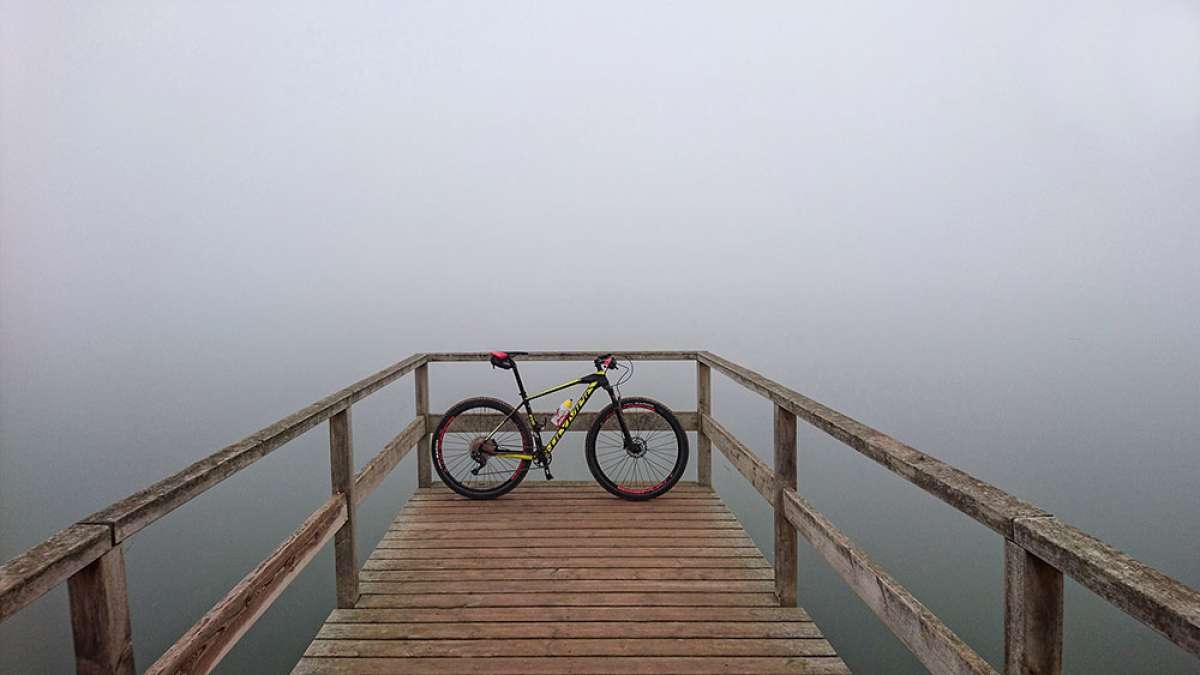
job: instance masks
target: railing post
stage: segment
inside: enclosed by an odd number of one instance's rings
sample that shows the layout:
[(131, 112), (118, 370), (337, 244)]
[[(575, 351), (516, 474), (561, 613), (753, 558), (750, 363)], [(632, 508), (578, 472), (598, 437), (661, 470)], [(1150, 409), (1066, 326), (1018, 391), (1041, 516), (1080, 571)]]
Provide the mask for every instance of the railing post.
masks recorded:
[(135, 675), (123, 549), (119, 544), (68, 579), (69, 604), (76, 659), (76, 670), (79, 675)]
[(350, 407), (330, 417), (329, 425), (332, 493), (343, 495), (346, 501), (347, 521), (335, 532), (334, 545), (337, 601), (337, 608), (353, 608), (358, 599), (358, 568), (356, 560), (356, 522), (355, 515), (353, 446)]
[(1061, 572), (1026, 551), (1016, 543), (1005, 540), (1005, 675), (1062, 675), (1063, 614), (1063, 576)]
[[(431, 430), (427, 428), (424, 434), (420, 437), (417, 447), (418, 487), (429, 487), (431, 483)], [(415, 410), (417, 417), (423, 419), (429, 412), (429, 398), (428, 365), (423, 364), (415, 370)]]
[(785, 488), (797, 489), (796, 436), (796, 415), (776, 404), (774, 412), (774, 457), (775, 479), (774, 519), (775, 535), (775, 581), (776, 593), (782, 606), (797, 606), (797, 533), (786, 517), (782, 495)]
[(697, 387), (697, 410), (698, 414), (697, 425), (697, 480), (700, 485), (712, 486), (712, 476), (711, 441), (703, 429), (703, 416), (711, 414), (711, 371), (709, 366), (698, 361), (696, 365)]

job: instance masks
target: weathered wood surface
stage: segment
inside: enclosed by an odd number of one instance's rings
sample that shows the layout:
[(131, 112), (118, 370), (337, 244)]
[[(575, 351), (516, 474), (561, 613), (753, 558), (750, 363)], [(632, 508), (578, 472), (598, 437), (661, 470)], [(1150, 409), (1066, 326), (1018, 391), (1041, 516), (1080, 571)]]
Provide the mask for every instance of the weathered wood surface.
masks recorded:
[(784, 490), (795, 491), (797, 486), (797, 440), (796, 415), (776, 405), (774, 412), (774, 457), (775, 491), (774, 506), (775, 589), (781, 605), (794, 607), (797, 603), (797, 539), (795, 530), (788, 520), (782, 496)]
[(346, 500), (336, 494), (307, 519), (298, 529), (234, 587), (147, 670), (147, 675), (162, 675), (178, 673), (209, 673), (234, 645), (334, 534), (346, 519)]
[(353, 493), (356, 502), (360, 503), (375, 490), (414, 446), (425, 432), (424, 416), (413, 420), (376, 455), (355, 477)]
[(351, 409), (347, 408), (329, 419), (331, 472), (331, 483), (333, 495), (342, 497), (346, 503), (346, 520), (337, 530), (334, 537), (335, 576), (337, 607), (353, 607), (358, 597), (358, 568), (356, 550), (355, 513), (358, 500), (355, 494), (355, 484), (351, 414)]
[(77, 675), (131, 675), (135, 674), (131, 626), (124, 559), (122, 547), (118, 545), (68, 579), (68, 590)]
[(750, 483), (769, 504), (774, 505), (776, 500), (775, 473), (772, 467), (762, 460), (721, 425), (706, 414), (701, 416), (702, 431)]
[(996, 675), (996, 671), (957, 636), (936, 616), (806, 501), (793, 490), (789, 489), (782, 492), (783, 507), (788, 519), (796, 529), (825, 559), (850, 587), (881, 620), (934, 675), (951, 674)]
[(114, 543), (118, 543), (289, 441), (318, 425), (362, 398), (372, 393), (426, 362), (426, 355), (417, 354), (326, 397), (146, 488), (86, 518), (81, 522), (111, 526)]
[[(431, 438), (430, 433), (436, 424), (436, 420), (430, 423), (427, 419), (425, 429), (419, 440), (417, 461), (418, 469), (418, 487), (430, 487), (432, 479), (432, 459), (430, 453)], [(429, 364), (423, 364), (414, 371), (414, 400), (416, 417), (419, 419), (428, 415), (430, 407), (429, 400)]]
[[(571, 482), (558, 480), (546, 481), (530, 478), (521, 484), (519, 488), (534, 487), (534, 490), (515, 490), (497, 499), (468, 501), (468, 505), (486, 505), (502, 503), (508, 500), (582, 498), (594, 498), (598, 496), (611, 497), (613, 496), (594, 481), (575, 481)], [(699, 485), (691, 481), (681, 481), (667, 493), (658, 497), (656, 501), (684, 498), (691, 499), (707, 499), (719, 504), (720, 499), (713, 491), (711, 487)], [(417, 502), (437, 500), (453, 502), (457, 505), (462, 503), (462, 498), (448, 489), (440, 480), (433, 487), (438, 489), (430, 491), (418, 491), (411, 496), (410, 501)], [(609, 499), (612, 503), (637, 505), (637, 503), (623, 500)]]
[(1107, 544), (1055, 518), (1020, 518), (1015, 527), (1015, 543), (1107, 600), (1121, 610), (1159, 632), (1177, 645), (1196, 655), (1200, 655), (1200, 593), (1155, 569), (1136, 560)]
[[(622, 608), (615, 607), (548, 608), (517, 608), (506, 610), (503, 617), (496, 617), (495, 612), (484, 608), (426, 609), (371, 609), (333, 610), (326, 624), (357, 623), (387, 624), (392, 623), (439, 623), (503, 621), (524, 622), (544, 621), (564, 624), (572, 621), (599, 622), (631, 621), (629, 613)], [(639, 607), (637, 622), (743, 622), (769, 622), (778, 626), (791, 623), (812, 621), (806, 611), (801, 608), (761, 607), (728, 608), (724, 607)]]
[[(751, 590), (776, 578), (771, 568), (747, 543), (735, 517), (696, 484), (681, 484), (651, 512), (612, 498), (592, 484), (541, 486), (534, 480), (513, 495), (487, 503), (461, 502), (426, 491), (415, 496), (363, 569), (364, 580), (385, 591), (401, 585), (436, 592), (436, 582), (487, 580), (479, 574), (479, 558), (491, 556), (529, 576), (501, 575), (495, 581), (557, 582), (575, 589), (592, 589), (603, 580), (643, 591), (612, 591), (587, 606), (592, 590), (564, 591), (553, 604), (529, 593), (422, 592), (372, 593), (348, 611), (385, 613), (389, 617), (424, 617), (420, 622), (485, 622), (500, 601), (505, 615), (536, 623), (560, 617), (616, 623), (636, 596), (664, 603), (639, 609), (656, 621), (692, 620), (718, 611), (720, 622), (780, 609), (769, 606), (772, 595)], [(632, 351), (623, 354), (634, 360), (697, 360), (697, 411), (678, 414), (686, 430), (700, 431), (701, 445), (716, 444), (769, 502), (778, 506), (775, 472), (711, 418), (710, 368), (717, 370), (819, 428), (1006, 537), (1008, 658), (1026, 672), (1054, 672), (1058, 665), (1053, 640), (1061, 571), (1192, 653), (1200, 656), (1200, 593), (1139, 562), (1021, 500), (748, 369), (705, 351)], [(437, 417), (428, 413), (428, 362), (486, 360), (487, 352), (417, 354), (315, 403), (60, 532), (0, 567), (0, 622), (75, 574), (73, 596), (99, 598), (111, 609), (115, 580), (102, 593), (82, 592), (98, 579), (94, 565), (126, 538), (290, 440), (349, 409), (350, 405), (416, 368), (416, 419), (354, 478), (350, 505), (363, 500), (414, 445), (425, 444)], [(286, 572), (267, 583), (256, 569), (172, 649), (194, 649), (190, 662), (209, 668), (288, 582), (295, 558), (289, 558)], [(955, 653), (954, 637), (858, 549), (837, 546), (853, 570), (869, 569), (891, 614), (915, 616), (926, 650), (943, 659), (936, 672), (982, 672)], [(461, 658), (455, 666), (488, 664), (499, 672), (605, 671), (652, 672), (656, 657), (594, 656), (538, 656), (527, 662), (499, 656)], [(839, 662), (802, 657), (711, 657), (694, 655), (664, 661), (700, 672), (787, 671), (802, 662), (814, 672), (845, 672)], [(533, 361), (589, 361), (604, 350), (535, 353), (522, 359)], [(501, 538), (482, 535), (515, 526), (509, 536), (544, 540), (517, 557)], [(445, 672), (446, 661), (415, 655), (403, 661), (413, 672)], [(331, 499), (262, 565), (271, 563), (334, 504)], [(361, 656), (350, 670), (387, 672), (391, 659)], [(344, 673), (344, 662), (324, 656), (308, 658), (306, 668)], [(84, 648), (103, 655), (95, 662), (111, 662), (120, 638)], [(444, 534), (466, 520), (474, 545)], [(323, 533), (322, 543), (351, 516), (343, 510)], [(443, 597), (475, 597), (470, 606), (448, 607)], [(579, 547), (570, 535), (593, 531), (589, 547)], [(798, 509), (789, 497), (782, 506), (793, 523)], [(824, 520), (827, 538), (836, 542), (841, 535)], [(235, 595), (245, 601), (239, 611), (227, 605)], [(678, 581), (695, 582), (690, 592), (678, 590)], [(720, 581), (729, 592), (708, 591)], [(641, 528), (642, 536), (628, 536), (630, 528)], [(585, 430), (594, 416), (573, 427)], [(80, 617), (94, 608), (80, 604)]]
[[(648, 621), (626, 615), (617, 627), (613, 621), (547, 621), (404, 623), (327, 623), (316, 637), (327, 640), (342, 639), (460, 639), (465, 633), (477, 638), (505, 639), (537, 638), (611, 638), (614, 634), (637, 638), (821, 638), (820, 631), (814, 623), (799, 621), (759, 622), (749, 621)], [(374, 610), (350, 610), (362, 613)]]
[[(697, 445), (697, 482), (701, 485), (712, 486), (712, 471), (711, 440), (703, 431), (702, 425), (698, 424)], [(705, 416), (711, 416), (711, 367), (697, 361), (696, 367), (697, 385), (697, 422)]]
[(745, 387), (770, 399), (777, 405), (793, 413), (935, 496), (1008, 538), (1012, 538), (1012, 522), (1014, 518), (1047, 515), (1042, 510), (962, 471), (755, 372), (711, 353), (697, 352), (698, 361), (720, 371)]
[(110, 530), (107, 526), (77, 524), (68, 527), (0, 566), (0, 621), (4, 620), (99, 558), (112, 548)]
[[(802, 609), (779, 607), (772, 569), (710, 487), (684, 482), (662, 498), (643, 503), (618, 500), (589, 483), (530, 482), (496, 501), (476, 502), (462, 499), (441, 486), (418, 490), (397, 517), (361, 571), (360, 599), (353, 609), (335, 609), (295, 669), (296, 673), (398, 672), (463, 673), (614, 672), (693, 673), (848, 673), (835, 651)], [(578, 506), (586, 504), (599, 510), (579, 515)], [(546, 514), (527, 511), (544, 506)]]
[[(495, 429), (504, 419), (503, 415), (486, 413), (471, 413), (457, 416), (452, 429), (457, 432), (465, 432), (488, 433)], [(625, 412), (626, 417), (637, 416), (636, 428), (646, 430), (670, 428), (659, 416), (647, 413)], [(599, 412), (579, 412), (567, 432), (587, 432), (600, 414)], [(695, 411), (674, 411), (684, 431), (696, 431), (698, 427), (698, 417)], [(535, 411), (534, 414), (544, 433), (549, 433), (557, 429), (550, 423), (554, 412)], [(426, 416), (429, 431), (434, 431), (444, 414), (430, 414)], [(606, 430), (615, 430), (619, 428), (614, 416), (601, 427)], [(521, 411), (522, 420), (528, 422), (527, 416)]]
[[(599, 355), (609, 353), (632, 360), (657, 361), (695, 361), (697, 352), (693, 351), (663, 350), (631, 350), (627, 351), (607, 349), (590, 350), (548, 351), (532, 351), (526, 355), (515, 357), (518, 363), (525, 361), (592, 361)], [(481, 351), (479, 352), (433, 352), (426, 354), (430, 362), (455, 362), (488, 361), (491, 352)]]
[(1005, 634), (1005, 675), (1062, 675), (1063, 623), (1063, 574), (1007, 539), (1004, 546), (1005, 596), (1004, 610)]
[(671, 675), (685, 673), (692, 675), (793, 675), (797, 673), (816, 675), (841, 675), (849, 672), (839, 657), (658, 657), (636, 656), (604, 657), (522, 657), (466, 657), (460, 658), (428, 657), (403, 659), (403, 672), (397, 670), (397, 658), (379, 658), (310, 657), (303, 659), (293, 672), (297, 675), (328, 674), (395, 675), (399, 671), (408, 675), (461, 675), (466, 672), (490, 675), (611, 675)]
[[(616, 656), (837, 656), (828, 642), (820, 638), (694, 638), (647, 638), (627, 636), (611, 637), (618, 634), (610, 633), (604, 638), (485, 638), (481, 639), (461, 638), (455, 641), (453, 648), (455, 658), (518, 656), (537, 657), (554, 656), (574, 656), (591, 657)], [(426, 640), (415, 638), (337, 639), (315, 639), (306, 652), (307, 656), (382, 657), (446, 657), (447, 647), (445, 640)], [(468, 626), (465, 635), (473, 634)]]

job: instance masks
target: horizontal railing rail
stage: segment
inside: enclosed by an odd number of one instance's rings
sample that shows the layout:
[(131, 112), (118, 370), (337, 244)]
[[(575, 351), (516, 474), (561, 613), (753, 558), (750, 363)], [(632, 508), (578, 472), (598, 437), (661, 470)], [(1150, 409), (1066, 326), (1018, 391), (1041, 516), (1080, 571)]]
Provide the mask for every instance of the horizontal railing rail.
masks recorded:
[[(1005, 672), (1010, 675), (1061, 673), (1064, 574), (1193, 654), (1200, 656), (1200, 592), (1140, 562), (1029, 503), (753, 371), (707, 351), (697, 351), (698, 401), (710, 401), (709, 369), (715, 369), (743, 387), (772, 401), (776, 414), (776, 467), (772, 468), (713, 419), (709, 405), (701, 405), (700, 431), (775, 509), (777, 523), (784, 519), (816, 549), (885, 624), (932, 673), (990, 673), (993, 669), (945, 625), (792, 488), (795, 468), (780, 470), (779, 418), (793, 416), (804, 420), (1005, 537)], [(789, 595), (788, 582), (796, 576), (794, 557), (780, 556), (777, 530), (776, 576), (781, 598)], [(789, 451), (794, 456), (794, 436)]]
[[(740, 365), (706, 351), (626, 350), (533, 351), (523, 361), (590, 361), (599, 353), (616, 352), (631, 360), (696, 362), (697, 410), (677, 413), (685, 430), (697, 432), (697, 478), (701, 485), (711, 485), (711, 448), (714, 444), (775, 510), (775, 587), (782, 604), (796, 605), (796, 534), (810, 543), (880, 619), (932, 673), (994, 673), (994, 669), (796, 491), (796, 418), (801, 418), (1005, 537), (1005, 673), (1060, 673), (1061, 665), (1064, 574), (1190, 652), (1200, 656), (1200, 593), (1000, 489)], [(148, 670), (153, 673), (209, 672), (324, 545), (333, 539), (338, 607), (352, 607), (358, 596), (358, 567), (355, 555), (355, 511), (415, 446), (418, 450), (418, 486), (431, 485), (430, 434), (440, 418), (429, 409), (429, 363), (487, 361), (489, 352), (436, 352), (413, 355), (319, 401), (66, 528), (0, 566), (0, 622), (60, 584), (68, 583), (78, 671), (92, 673), (134, 673), (122, 543), (145, 527), (317, 425), (329, 421), (332, 496), (174, 644)], [(360, 470), (354, 474), (350, 406), (410, 372), (414, 373), (415, 417)], [(775, 404), (774, 466), (764, 461), (712, 417), (711, 373), (713, 369)], [(586, 430), (596, 415), (584, 412), (574, 430)]]
[[(73, 524), (0, 566), (0, 621), (4, 621), (58, 585), (68, 583), (78, 672), (133, 674), (134, 668), (122, 543), (162, 517), (323, 422), (330, 422), (332, 496), (192, 627), (148, 669), (148, 673), (209, 673), (325, 544), (334, 538), (338, 607), (352, 607), (358, 596), (357, 567), (354, 551), (354, 515), (356, 506), (377, 488), (413, 447), (419, 447), (418, 485), (430, 486), (429, 434), (438, 419), (428, 412), (428, 363), (436, 361), (470, 361), (486, 359), (488, 352), (415, 354), (318, 401)], [(415, 418), (356, 474), (351, 474), (353, 453), (349, 413), (353, 404), (415, 370)], [(589, 361), (604, 350), (536, 353), (523, 357), (535, 361)], [(645, 360), (694, 360), (695, 352), (625, 351), (626, 358)], [(696, 413), (682, 413), (680, 417), (687, 430), (697, 429)]]
[[(77, 667), (79, 673), (135, 673), (122, 544), (142, 529), (324, 421), (330, 421), (333, 494), (299, 528), (209, 611), (149, 668), (149, 673), (209, 673), (331, 537), (347, 540), (337, 545), (339, 603), (353, 602), (343, 588), (357, 597), (357, 569), (353, 556), (353, 515), (355, 505), (368, 495), (426, 433), (425, 410), (418, 410), (416, 418), (356, 475), (351, 476), (352, 446), (349, 440), (349, 410), (353, 404), (414, 370), (424, 371), (429, 358), (419, 353), (363, 379), (284, 418), (65, 529), (0, 566), (0, 621), (6, 619), (61, 583), (68, 582)], [(417, 389), (419, 403), (424, 385), (419, 377)], [(347, 475), (339, 486), (338, 471)]]

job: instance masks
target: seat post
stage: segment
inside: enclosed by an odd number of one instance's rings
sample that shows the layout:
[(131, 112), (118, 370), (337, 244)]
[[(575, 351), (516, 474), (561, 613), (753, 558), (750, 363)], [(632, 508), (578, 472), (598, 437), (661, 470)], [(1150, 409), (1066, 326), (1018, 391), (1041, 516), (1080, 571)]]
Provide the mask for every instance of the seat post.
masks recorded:
[(521, 398), (525, 408), (526, 413), (530, 418), (539, 455), (540, 455), (542, 450), (541, 427), (534, 414), (532, 405), (528, 400), (515, 360), (512, 360), (513, 371)]
[(515, 377), (519, 392), (523, 401), (527, 398), (526, 394), (516, 361), (513, 358), (512, 362), (514, 377)]

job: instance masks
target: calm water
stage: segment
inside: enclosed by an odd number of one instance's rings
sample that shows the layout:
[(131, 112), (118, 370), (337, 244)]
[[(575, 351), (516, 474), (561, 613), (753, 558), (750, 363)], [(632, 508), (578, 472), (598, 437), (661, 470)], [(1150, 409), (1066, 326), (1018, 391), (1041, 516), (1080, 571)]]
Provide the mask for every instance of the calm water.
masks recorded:
[[(903, 372), (869, 363), (833, 362), (731, 348), (723, 352), (1043, 506), (1191, 585), (1200, 585), (1196, 483), (1200, 475), (1193, 450), (1195, 422), (1169, 415), (1147, 391), (1078, 370), (1067, 384), (1016, 369), (988, 377), (913, 367)], [(306, 402), (367, 371), (347, 366), (340, 379), (329, 372), (292, 373), (289, 387), (266, 378), (267, 373), (178, 372), (152, 396), (119, 389), (121, 384), (88, 378), (106, 397), (78, 388), (61, 391), (30, 389), (6, 400), (0, 554), (7, 558), (65, 523)], [(322, 500), (328, 492), (326, 430), (319, 427), (136, 536), (127, 549), (137, 664), (144, 668)], [(841, 445), (802, 425), (800, 435), (800, 487), (806, 495), (994, 665), (1002, 663), (1002, 541), (989, 531)], [(1197, 663), (1176, 648), (1073, 584), (1067, 585), (1066, 662), (1069, 673), (1191, 673)], [(853, 669), (865, 673), (920, 673), (921, 667), (814, 553), (801, 543), (800, 598)], [(221, 673), (287, 672), (333, 605), (332, 558), (326, 550), (304, 572), (222, 664)], [(0, 628), (0, 672), (68, 672), (72, 668), (64, 591), (55, 591)], [(410, 377), (355, 406), (353, 420), (358, 462), (362, 465), (412, 414)], [(769, 460), (770, 404), (714, 372), (714, 415)], [(436, 364), (431, 370), (434, 409), (472, 393), (509, 394), (510, 376), (480, 364)], [(771, 555), (771, 515), (765, 503), (718, 453), (714, 470), (716, 487), (762, 549)], [(362, 508), (361, 555), (366, 556), (415, 485), (415, 462), (410, 456)], [(678, 409), (694, 409), (693, 364), (641, 364), (625, 392), (655, 395)], [(564, 479), (587, 478), (580, 433), (557, 452), (555, 474)], [(528, 364), (527, 380), (550, 383), (582, 371), (579, 365)], [(60, 397), (57, 416), (35, 414), (51, 395)], [(869, 380), (873, 367), (884, 376)]]

